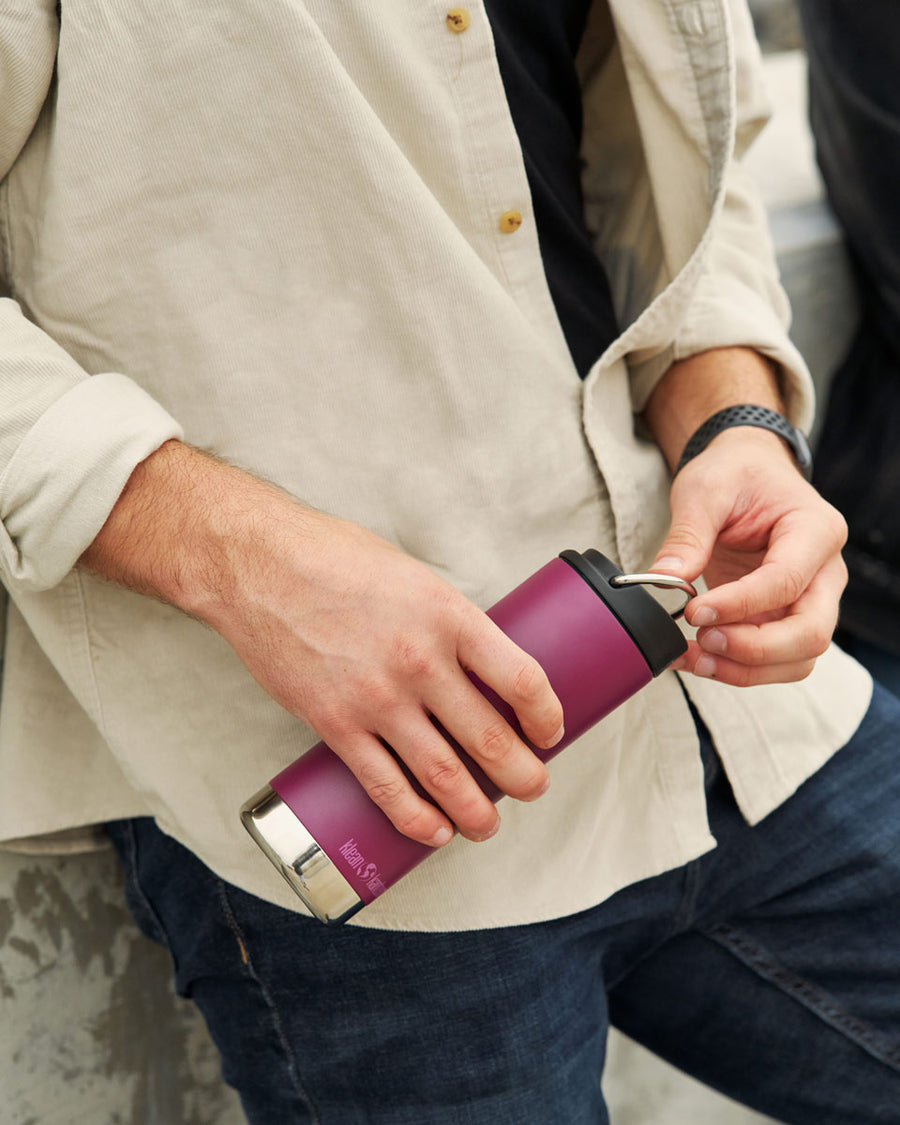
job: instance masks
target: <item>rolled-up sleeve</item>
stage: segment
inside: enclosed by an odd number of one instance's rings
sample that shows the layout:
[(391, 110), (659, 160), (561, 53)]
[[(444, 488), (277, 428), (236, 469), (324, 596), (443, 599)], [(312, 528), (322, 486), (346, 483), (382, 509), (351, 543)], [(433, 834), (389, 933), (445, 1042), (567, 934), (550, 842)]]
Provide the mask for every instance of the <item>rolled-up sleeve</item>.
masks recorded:
[[(30, 322), (14, 299), (0, 299), (0, 578), (10, 590), (19, 585), (34, 589), (50, 588), (64, 577), (101, 528), (136, 464), (169, 438), (182, 436), (180, 427), (168, 413), (124, 374), (89, 374), (43, 331)], [(51, 87), (58, 39), (58, 24), (55, 0), (15, 0), (0, 7), (0, 288), (9, 288), (4, 181), (36, 125)]]
[(734, 161), (729, 172), (724, 206), (716, 221), (716, 230), (692, 299), (680, 323), (674, 342), (673, 357), (676, 361), (713, 348), (743, 346), (757, 350), (778, 365), (786, 413), (797, 426), (808, 431), (814, 412), (813, 385), (805, 362), (789, 338), (790, 306), (779, 281), (766, 218), (755, 187), (740, 162)]
[(675, 341), (674, 358), (681, 359), (702, 350), (736, 344), (754, 348), (779, 366), (786, 411), (795, 425), (808, 430), (812, 422), (814, 407), (813, 385), (805, 362), (789, 339), (790, 306), (781, 285), (766, 214), (756, 185), (742, 164), (743, 157), (770, 117), (771, 106), (751, 17), (745, 0), (729, 0), (728, 10), (733, 38), (736, 97), (734, 154), (726, 173), (724, 202), (714, 227), (714, 236), (692, 302)]
[(44, 589), (59, 583), (98, 533), (135, 466), (167, 440), (183, 436), (179, 424), (150, 396), (126, 376), (118, 373), (87, 374), (42, 331), (26, 320), (12, 300), (0, 300), (0, 574), (5, 585)]
[(741, 161), (769, 119), (771, 108), (757, 41), (745, 0), (728, 0), (727, 10), (734, 89), (732, 148), (722, 174), (720, 201), (701, 249), (688, 267), (690, 299), (680, 306), (672, 339), (665, 351), (630, 357), (632, 392), (636, 410), (641, 410), (670, 363), (713, 348), (740, 346), (756, 349), (779, 367), (786, 410), (794, 424), (808, 430), (814, 413), (814, 388), (806, 363), (789, 338), (790, 306), (780, 281), (766, 213), (757, 187)]

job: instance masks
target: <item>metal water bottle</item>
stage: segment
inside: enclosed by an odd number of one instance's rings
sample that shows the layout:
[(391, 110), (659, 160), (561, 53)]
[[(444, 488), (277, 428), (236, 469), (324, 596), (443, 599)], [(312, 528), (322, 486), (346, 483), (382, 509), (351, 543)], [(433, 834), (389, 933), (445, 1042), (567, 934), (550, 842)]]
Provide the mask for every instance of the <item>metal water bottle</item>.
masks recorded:
[[(544, 762), (552, 758), (667, 667), (686, 650), (686, 642), (672, 615), (641, 586), (673, 586), (693, 597), (694, 587), (679, 578), (656, 574), (626, 575), (598, 551), (564, 551), (498, 602), (487, 614), (507, 635), (541, 664), (563, 707), (565, 726), (564, 739), (548, 750), (531, 747)], [(326, 923), (342, 923), (389, 888), (435, 850), (400, 834), (342, 761), (321, 741), (279, 774), (241, 809), (242, 821), (250, 834), (314, 915)], [(495, 801), (504, 795), (454, 741), (450, 740), (485, 793)], [(521, 735), (521, 731), (511, 707), (473, 676), (476, 685)]]

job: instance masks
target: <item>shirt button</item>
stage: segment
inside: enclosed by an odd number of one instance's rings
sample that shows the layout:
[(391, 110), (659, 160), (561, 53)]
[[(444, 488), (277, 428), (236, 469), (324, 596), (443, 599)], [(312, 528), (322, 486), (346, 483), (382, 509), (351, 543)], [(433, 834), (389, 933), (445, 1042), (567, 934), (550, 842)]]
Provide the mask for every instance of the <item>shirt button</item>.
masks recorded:
[(461, 33), (465, 31), (469, 28), (471, 21), (470, 13), (465, 8), (454, 8), (447, 13), (446, 22), (450, 30), (456, 33)]
[(508, 210), (502, 214), (499, 221), (499, 226), (502, 233), (513, 233), (522, 225), (523, 218), (520, 212), (516, 210)]

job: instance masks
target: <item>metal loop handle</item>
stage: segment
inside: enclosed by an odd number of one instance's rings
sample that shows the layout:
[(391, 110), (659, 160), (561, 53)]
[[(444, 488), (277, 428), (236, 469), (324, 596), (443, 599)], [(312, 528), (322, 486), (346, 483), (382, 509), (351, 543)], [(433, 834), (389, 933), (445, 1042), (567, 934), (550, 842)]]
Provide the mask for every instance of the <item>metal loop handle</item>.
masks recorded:
[(679, 609), (669, 614), (675, 621), (682, 616), (689, 600), (699, 595), (696, 588), (689, 582), (677, 576), (658, 573), (643, 573), (641, 574), (622, 574), (613, 576), (610, 580), (610, 584), (617, 587), (627, 587), (643, 585), (650, 585), (663, 589), (676, 589), (688, 595), (685, 604)]

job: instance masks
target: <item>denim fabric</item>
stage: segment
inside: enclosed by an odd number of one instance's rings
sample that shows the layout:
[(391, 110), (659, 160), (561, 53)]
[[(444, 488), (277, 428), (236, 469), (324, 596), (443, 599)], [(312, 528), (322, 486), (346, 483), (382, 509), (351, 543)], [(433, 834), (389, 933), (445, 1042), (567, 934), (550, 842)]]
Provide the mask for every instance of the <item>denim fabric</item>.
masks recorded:
[(862, 1125), (900, 1121), (900, 701), (877, 687), (870, 711), (853, 740), (780, 808), (755, 828), (744, 823), (708, 738), (704, 738), (710, 820), (719, 848), (684, 867), (634, 885), (580, 915), (531, 926), (457, 933), (400, 933), (348, 927), (333, 929), (260, 901), (224, 883), (148, 820), (116, 822), (108, 829), (126, 868), (130, 904), (143, 929), (171, 950), (179, 991), (198, 1003), (222, 1052), (225, 1078), (238, 1089), (252, 1125), (389, 1123), (403, 1125), (600, 1125), (608, 1120), (600, 1087), (609, 1021), (699, 1079), (777, 1119), (804, 1125)]
[(839, 644), (858, 661), (865, 666), (874, 678), (884, 687), (900, 699), (900, 656), (888, 651), (881, 647), (867, 642), (845, 631), (839, 637)]

